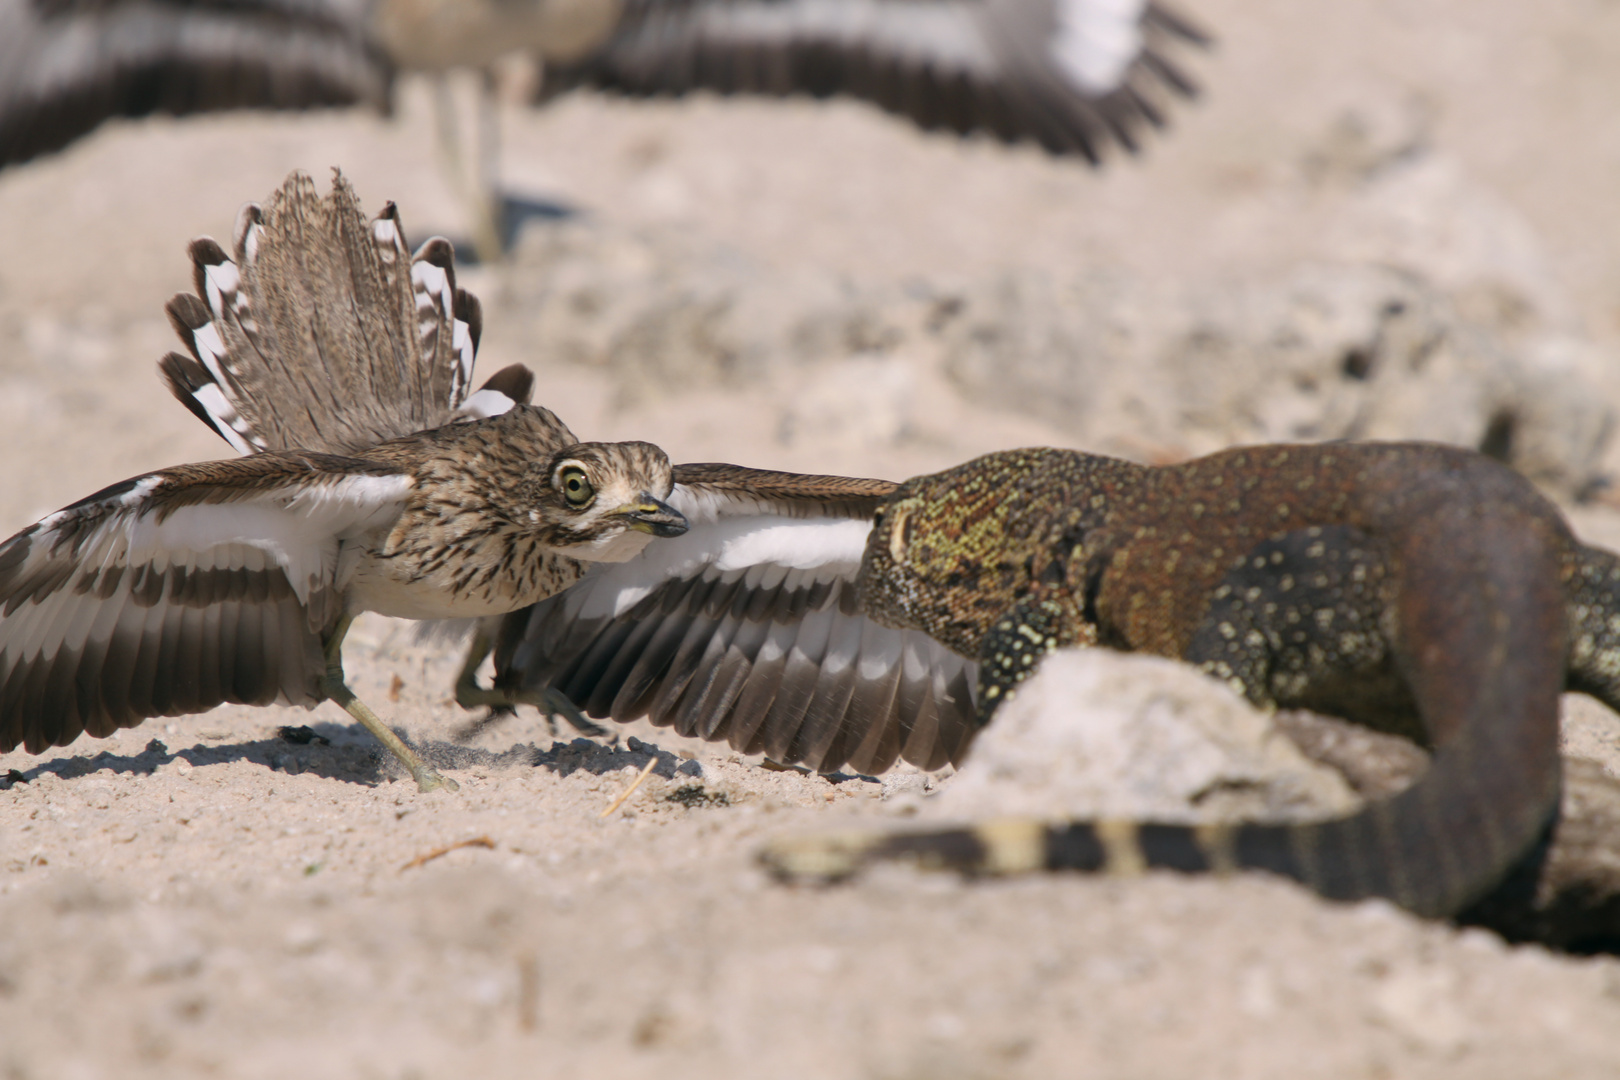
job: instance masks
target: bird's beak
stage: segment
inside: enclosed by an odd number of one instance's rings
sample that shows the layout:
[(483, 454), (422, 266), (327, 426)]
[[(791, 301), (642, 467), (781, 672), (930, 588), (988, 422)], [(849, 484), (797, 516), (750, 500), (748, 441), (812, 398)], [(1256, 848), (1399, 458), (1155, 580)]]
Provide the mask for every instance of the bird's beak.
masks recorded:
[(664, 538), (679, 536), (688, 531), (689, 525), (684, 515), (666, 503), (644, 491), (636, 501), (614, 510), (614, 514), (624, 516), (630, 528)]

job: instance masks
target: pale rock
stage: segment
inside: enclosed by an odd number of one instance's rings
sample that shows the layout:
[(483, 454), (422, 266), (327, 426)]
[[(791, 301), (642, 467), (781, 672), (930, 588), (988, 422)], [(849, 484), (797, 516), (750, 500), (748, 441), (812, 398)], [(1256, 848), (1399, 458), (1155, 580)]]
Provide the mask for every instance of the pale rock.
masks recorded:
[(1158, 657), (1121, 654), (1098, 648), (1056, 652), (1001, 710), (975, 744), (962, 768), (922, 810), (928, 817), (974, 820), (1006, 814), (1056, 819), (1110, 816), (1178, 822), (1217, 820), (1298, 820), (1338, 816), (1353, 811), (1360, 803), (1339, 773), (1309, 761), (1269, 718), (1228, 687), (1186, 665)]

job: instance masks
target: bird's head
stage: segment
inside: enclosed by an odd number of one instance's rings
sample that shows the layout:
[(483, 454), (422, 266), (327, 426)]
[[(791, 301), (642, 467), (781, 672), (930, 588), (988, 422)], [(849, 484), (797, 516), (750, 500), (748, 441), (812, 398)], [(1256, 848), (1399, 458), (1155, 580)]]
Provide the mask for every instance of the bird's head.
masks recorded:
[(531, 520), (546, 536), (549, 544), (571, 557), (586, 561), (621, 562), (636, 556), (653, 537), (674, 537), (688, 531), (685, 517), (666, 502), (673, 487), (672, 469), (666, 454), (657, 446), (643, 442), (613, 443), (581, 443), (563, 448), (537, 467), (532, 490)]

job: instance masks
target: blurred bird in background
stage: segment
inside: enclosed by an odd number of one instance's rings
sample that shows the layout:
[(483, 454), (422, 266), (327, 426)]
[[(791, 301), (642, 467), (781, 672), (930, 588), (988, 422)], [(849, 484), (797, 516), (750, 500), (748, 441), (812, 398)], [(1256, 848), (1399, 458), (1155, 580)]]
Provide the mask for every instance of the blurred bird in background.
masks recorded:
[(640, 96), (668, 96), (704, 89), (723, 94), (852, 96), (909, 119), (923, 128), (1032, 141), (1052, 152), (1099, 163), (1110, 143), (1135, 152), (1145, 128), (1163, 126), (1170, 99), (1195, 94), (1196, 86), (1172, 59), (1177, 44), (1207, 45), (1207, 36), (1182, 16), (1150, 0), (0, 0), (0, 168), (64, 147), (110, 118), (241, 109), (295, 109), (363, 105), (389, 112), (396, 74), (471, 68), (481, 73), (477, 122), (467, 139), (460, 135), (445, 79), (436, 79), (435, 105), (445, 166), (469, 209), (477, 252), (496, 259), (511, 235), (508, 204), (500, 195), (493, 64), (516, 53), (539, 61), (536, 104), (580, 87)]

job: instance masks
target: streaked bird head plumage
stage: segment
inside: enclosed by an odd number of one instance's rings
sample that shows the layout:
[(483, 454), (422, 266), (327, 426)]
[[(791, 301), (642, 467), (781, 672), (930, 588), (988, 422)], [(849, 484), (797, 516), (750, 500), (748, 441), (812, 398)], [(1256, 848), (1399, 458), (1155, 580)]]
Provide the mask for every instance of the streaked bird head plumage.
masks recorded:
[(687, 519), (667, 502), (673, 487), (673, 469), (665, 452), (651, 443), (634, 442), (582, 443), (567, 446), (533, 468), (528, 493), (532, 498), (531, 521), (545, 531), (548, 544), (572, 557), (587, 561), (621, 562), (637, 555), (652, 537), (675, 537), (687, 531)]

